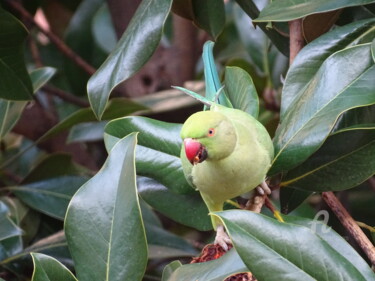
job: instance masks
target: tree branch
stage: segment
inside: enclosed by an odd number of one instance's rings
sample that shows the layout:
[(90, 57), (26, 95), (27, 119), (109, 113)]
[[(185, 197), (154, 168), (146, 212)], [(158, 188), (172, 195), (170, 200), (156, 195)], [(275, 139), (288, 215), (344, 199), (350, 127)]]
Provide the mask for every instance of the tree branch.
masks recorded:
[(56, 45), (56, 46), (66, 57), (70, 59), (90, 75), (92, 75), (95, 73), (96, 69), (88, 63), (77, 54), (69, 47), (57, 36), (53, 33), (45, 29), (39, 23), (34, 20), (33, 16), (18, 3), (15, 1), (8, 1), (6, 2), (15, 10), (20, 13), (22, 17), (26, 20), (30, 22), (38, 28), (38, 30), (48, 37), (52, 43)]
[(295, 19), (297, 20), (290, 21), (289, 24), (290, 44), (289, 64), (291, 65), (293, 63), (294, 59), (299, 52), (303, 47), (305, 42), (304, 41), (302, 30), (302, 19)]
[(323, 192), (322, 197), (327, 204), (345, 228), (356, 241), (361, 248), (367, 256), (372, 264), (375, 265), (375, 248), (374, 246), (363, 232), (361, 229), (344, 207), (341, 203), (333, 193), (334, 192)]
[(48, 94), (50, 94), (58, 97), (65, 101), (70, 102), (68, 103), (74, 104), (81, 107), (89, 107), (89, 103), (86, 101), (73, 95), (62, 90), (61, 89), (45, 85), (42, 89)]

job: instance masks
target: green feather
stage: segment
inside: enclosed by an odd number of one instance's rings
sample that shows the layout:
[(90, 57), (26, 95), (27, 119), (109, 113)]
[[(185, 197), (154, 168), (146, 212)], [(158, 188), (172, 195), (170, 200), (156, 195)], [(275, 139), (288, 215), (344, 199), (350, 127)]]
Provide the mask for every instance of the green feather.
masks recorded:
[[(221, 82), (220, 82), (213, 55), (214, 42), (208, 41), (204, 44), (202, 58), (203, 58), (206, 89), (206, 98), (211, 101), (216, 102), (224, 106), (232, 108), (231, 102), (226, 95), (224, 90), (219, 96), (218, 93), (222, 87)], [(218, 101), (215, 100), (218, 94)]]

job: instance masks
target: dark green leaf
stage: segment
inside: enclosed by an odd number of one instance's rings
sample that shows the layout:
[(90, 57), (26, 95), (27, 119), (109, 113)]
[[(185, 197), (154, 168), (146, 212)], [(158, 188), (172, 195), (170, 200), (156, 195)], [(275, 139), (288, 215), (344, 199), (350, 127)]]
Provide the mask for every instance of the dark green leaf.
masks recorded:
[(360, 126), (366, 124), (375, 124), (375, 105), (370, 105), (372, 106), (367, 106), (355, 108), (349, 110), (343, 113), (338, 119), (331, 133), (332, 134), (343, 129), (351, 127), (355, 127)]
[(0, 140), (15, 126), (21, 115), (25, 106), (26, 106), (27, 102), (23, 101), (11, 101), (0, 99)]
[(82, 173), (82, 169), (75, 163), (74, 163), (70, 154), (62, 153), (54, 153), (44, 157), (39, 161), (35, 163), (33, 168), (26, 177), (22, 180), (22, 184), (26, 184), (47, 179), (54, 178), (66, 175), (78, 175)]
[(140, 200), (140, 204), (142, 213), (143, 222), (144, 222), (147, 240), (149, 247), (149, 258), (154, 258), (158, 259), (163, 258), (189, 257), (197, 254), (197, 250), (189, 243), (184, 239), (164, 229), (159, 219), (153, 211), (150, 206), (146, 204), (143, 200)]
[[(267, 23), (260, 23), (256, 25), (260, 27), (260, 28), (268, 37), (282, 54), (284, 54), (284, 56), (289, 56), (289, 40), (274, 29), (272, 29), (268, 28)], [(252, 0), (236, 0), (236, 1), (245, 13), (253, 20), (258, 17), (260, 12), (258, 8)]]
[(286, 112), (294, 100), (299, 97), (308, 83), (312, 80), (319, 70), (325, 60), (334, 53), (338, 51), (360, 43), (365, 43), (370, 42), (375, 35), (375, 19), (370, 19), (357, 22), (341, 27), (337, 28), (330, 32), (320, 37), (303, 48), (298, 54), (294, 60), (292, 65), (287, 74), (282, 94), (281, 111), (281, 119), (283, 119)]
[(211, 0), (205, 1), (195, 0), (191, 3), (193, 4), (194, 22), (197, 26), (205, 30), (209, 34), (216, 40), (222, 31), (224, 27), (225, 23), (225, 8), (223, 0)]
[(32, 252), (36, 252), (43, 253), (47, 255), (52, 256), (58, 260), (62, 260), (70, 263), (71, 259), (64, 233), (62, 230), (51, 235), (39, 240), (24, 250), (19, 256), (13, 258), (23, 258), (28, 256)]
[(164, 24), (171, 8), (172, 0), (151, 0), (149, 1), (142, 1), (126, 30), (114, 50), (107, 59), (97, 71), (90, 79), (87, 86), (90, 103), (97, 118), (101, 119), (110, 94), (114, 87), (130, 77), (144, 65), (151, 56), (158, 45), (161, 38)]
[(25, 66), (24, 57), (24, 41), (28, 34), (28, 33), (24, 26), (12, 15), (0, 7), (0, 75), (1, 79), (0, 88), (0, 97), (9, 100), (31, 100), (33, 91), (31, 82)]
[(145, 225), (147, 239), (149, 246), (149, 258), (158, 258), (185, 257), (190, 257), (197, 254), (197, 251), (187, 242), (183, 239), (176, 235), (166, 231), (163, 228), (155, 226)]
[(375, 125), (364, 126), (348, 128), (338, 132), (329, 137), (320, 149), (301, 165), (290, 171), (287, 174), (283, 179), (282, 185), (310, 191), (334, 191), (347, 189), (357, 186), (375, 173), (375, 160), (373, 156), (375, 155)]
[(254, 22), (282, 21), (290, 21), (294, 19), (301, 18), (308, 15), (313, 14), (319, 13), (326, 12), (339, 9), (346, 7), (359, 6), (369, 4), (375, 2), (372, 0), (343, 0), (331, 1), (317, 0), (313, 1), (305, 0), (285, 0), (281, 1), (274, 1), (270, 3), (267, 7), (262, 10), (258, 18)]
[(180, 261), (177, 260), (170, 263), (166, 266), (164, 267), (162, 277), (162, 281), (168, 281), (174, 271), (182, 265)]
[(287, 214), (291, 212), (303, 203), (312, 193), (313, 192), (308, 191), (298, 190), (291, 188), (285, 186), (280, 189), (280, 205), (281, 211), (282, 213)]
[(169, 273), (169, 279), (164, 278), (164, 272), (163, 275), (163, 281), (182, 281), (180, 280), (189, 281), (203, 280), (206, 281), (221, 281), (230, 275), (235, 273), (244, 272), (248, 272), (248, 269), (234, 249), (232, 249), (227, 253), (220, 258), (210, 261), (202, 263), (190, 264), (179, 266), (174, 262), (173, 267), (168, 269), (170, 271), (174, 270), (173, 273)]
[(105, 2), (100, 9), (96, 13), (93, 19), (92, 30), (93, 36), (99, 47), (103, 49), (108, 54), (115, 48), (117, 41), (117, 37), (114, 29), (113, 24), (109, 10), (108, 6)]
[(182, 224), (204, 231), (211, 230), (212, 226), (210, 218), (208, 214), (208, 209), (198, 193), (186, 195), (184, 194), (178, 194), (171, 191), (159, 183), (151, 179), (141, 177), (138, 180), (138, 187), (141, 198), (156, 210), (175, 221)]
[(246, 112), (252, 116), (257, 119), (259, 112), (259, 102), (258, 95), (253, 82), (250, 76), (247, 72), (242, 69), (238, 67), (226, 67), (225, 74), (225, 85), (226, 93), (232, 104), (234, 108), (240, 109)]
[(34, 94), (36, 92), (51, 79), (56, 72), (56, 69), (51, 67), (43, 67), (34, 70), (30, 72), (30, 76), (32, 83), (33, 86), (33, 90)]
[(63, 220), (70, 200), (79, 187), (87, 181), (87, 178), (74, 176), (61, 176), (63, 177), (52, 178), (45, 180), (39, 181), (24, 185), (9, 187), (7, 189), (11, 190), (14, 194), (26, 204), (32, 208), (50, 216)]
[(351, 47), (335, 53), (325, 60), (316, 74), (302, 90), (293, 101), (283, 116), (274, 138), (275, 156), (271, 169), (269, 173), (273, 174), (291, 169), (304, 161), (319, 148), (332, 129), (338, 117), (345, 111), (355, 107), (358, 107), (375, 103), (375, 80), (371, 78), (375, 77), (375, 66), (371, 56), (370, 43)]
[(118, 142), (112, 150), (102, 168), (92, 179), (82, 186), (72, 199), (67, 212), (65, 222), (65, 231), (70, 251), (74, 261), (78, 279), (82, 281), (89, 280), (141, 280), (144, 273), (147, 261), (147, 246), (143, 224), (139, 207), (135, 178), (135, 168), (134, 157), (136, 141), (136, 134), (132, 134)]
[[(288, 280), (317, 280), (322, 281), (327, 280), (367, 280), (368, 270), (362, 273), (362, 268), (353, 263), (346, 255), (341, 252), (341, 247), (337, 248), (314, 233), (310, 228), (290, 223), (282, 223), (260, 214), (241, 210), (231, 210), (217, 213), (223, 221), (227, 229), (236, 249), (244, 262), (255, 276), (261, 280), (286, 280), (286, 275)], [(345, 243), (344, 239), (340, 242)]]
[(174, 191), (181, 193), (186, 193), (194, 191), (185, 179), (182, 168), (180, 158), (181, 140), (179, 135), (182, 124), (168, 123), (144, 117), (128, 117), (114, 120), (108, 123), (105, 129), (105, 134), (104, 138), (107, 150), (110, 151), (112, 146), (121, 138), (133, 132), (140, 132), (139, 137), (139, 144), (136, 151), (136, 156), (137, 174), (140, 175), (153, 178)]
[[(15, 125), (19, 119), (27, 102), (23, 101), (9, 101), (0, 99), (0, 139), (2, 139)], [(35, 70), (30, 73), (30, 77), (33, 85), (34, 93), (47, 82), (49, 81), (56, 71), (54, 68), (49, 67), (40, 68)]]
[[(103, 0), (83, 0), (75, 11), (74, 15), (73, 15), (65, 32), (65, 41), (72, 50), (86, 61), (91, 63), (95, 67), (99, 67), (106, 57), (106, 53), (101, 50), (95, 43), (92, 28), (93, 18), (105, 1)], [(64, 63), (63, 67), (68, 81), (71, 87), (71, 91), (76, 95), (85, 96), (87, 89), (87, 82), (89, 78), (89, 74), (84, 71), (79, 67), (70, 59), (64, 57)], [(64, 3), (71, 2), (69, 1), (65, 1)]]
[(34, 270), (31, 281), (77, 281), (73, 274), (62, 264), (57, 260), (49, 256), (43, 254), (37, 253), (31, 253), (34, 265)]
[[(86, 108), (78, 110), (65, 119), (53, 127), (48, 131), (44, 135), (38, 139), (38, 143), (48, 139), (65, 130), (68, 129), (77, 124), (85, 122), (95, 121), (96, 119), (94, 114), (90, 108)], [(145, 107), (131, 101), (127, 99), (121, 98), (114, 98), (109, 102), (102, 118), (104, 120), (112, 119), (125, 116), (139, 110), (145, 109)]]
[(1, 201), (0, 202), (0, 242), (2, 243), (3, 240), (13, 237), (22, 235), (22, 230), (10, 219), (9, 214), (9, 209), (6, 204)]

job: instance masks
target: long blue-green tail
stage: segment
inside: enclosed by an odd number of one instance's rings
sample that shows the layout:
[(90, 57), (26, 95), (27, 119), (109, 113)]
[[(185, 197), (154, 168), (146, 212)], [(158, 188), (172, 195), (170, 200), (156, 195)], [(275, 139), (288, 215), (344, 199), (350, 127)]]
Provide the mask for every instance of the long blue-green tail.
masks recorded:
[[(225, 94), (225, 90), (221, 89), (222, 87), (218, 74), (213, 56), (213, 52), (214, 42), (208, 40), (204, 45), (203, 50), (203, 54), (202, 54), (204, 66), (205, 83), (206, 87), (206, 99), (213, 102), (217, 102), (223, 106), (232, 107), (231, 103)], [(218, 101), (215, 100), (218, 99)]]

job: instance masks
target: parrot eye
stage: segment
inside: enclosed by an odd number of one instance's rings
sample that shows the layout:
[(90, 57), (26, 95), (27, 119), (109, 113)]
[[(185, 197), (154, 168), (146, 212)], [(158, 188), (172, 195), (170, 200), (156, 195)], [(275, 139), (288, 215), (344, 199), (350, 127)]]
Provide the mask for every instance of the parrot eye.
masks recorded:
[(208, 136), (210, 137), (214, 136), (215, 132), (214, 128), (210, 128), (208, 131)]

